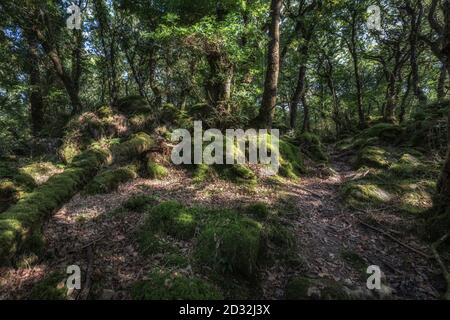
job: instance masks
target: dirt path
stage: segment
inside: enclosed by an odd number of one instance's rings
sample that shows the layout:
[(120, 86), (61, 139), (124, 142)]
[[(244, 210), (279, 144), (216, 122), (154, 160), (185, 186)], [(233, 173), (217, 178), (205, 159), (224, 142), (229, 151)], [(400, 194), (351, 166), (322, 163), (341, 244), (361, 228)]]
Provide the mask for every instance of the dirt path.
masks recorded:
[[(298, 241), (298, 255), (304, 259), (304, 264), (290, 273), (276, 266), (267, 272), (265, 287), (267, 297), (278, 299), (282, 298), (284, 293), (283, 289), (291, 275), (301, 275), (316, 278), (328, 278), (343, 283), (353, 290), (371, 294), (366, 288), (366, 268), (370, 265), (378, 265), (384, 274), (383, 282), (388, 286), (381, 295), (387, 298), (400, 299), (435, 299), (440, 296), (436, 288), (443, 289), (439, 271), (433, 259), (427, 259), (383, 235), (362, 225), (359, 220), (371, 215), (376, 215), (376, 220), (407, 224), (415, 223), (392, 213), (388, 210), (364, 213), (344, 208), (339, 197), (339, 186), (356, 174), (350, 167), (348, 158), (331, 153), (331, 166), (336, 173), (327, 178), (307, 177), (298, 184), (289, 185), (292, 200), (296, 203), (297, 213), (288, 219), (294, 226)], [(431, 255), (430, 249), (411, 234), (399, 234), (387, 229), (395, 237), (405, 243)], [(374, 226), (386, 231), (382, 224)], [(354, 259), (355, 254), (363, 259)]]
[[(130, 213), (124, 216), (110, 214), (124, 201), (136, 193), (150, 194), (162, 200), (177, 200), (187, 205), (198, 205), (221, 208), (225, 207), (238, 208), (247, 203), (262, 201), (276, 208), (282, 206), (284, 214), (280, 217), (287, 224), (292, 225), (298, 245), (298, 263), (287, 268), (279, 264), (262, 271), (262, 299), (284, 299), (286, 283), (291, 276), (302, 275), (335, 279), (354, 289), (365, 289), (367, 276), (344, 257), (353, 253), (361, 257), (365, 268), (369, 265), (378, 265), (385, 274), (386, 282), (392, 290), (392, 298), (434, 299), (440, 296), (434, 286), (439, 287), (441, 279), (432, 259), (426, 259), (380, 234), (362, 226), (356, 217), (360, 213), (347, 210), (340, 205), (339, 186), (355, 174), (348, 165), (348, 159), (332, 155), (332, 166), (335, 173), (325, 178), (304, 176), (300, 182), (288, 181), (279, 184), (264, 182), (252, 191), (221, 180), (197, 186), (185, 171), (172, 169), (170, 177), (164, 180), (137, 179), (120, 187), (118, 191), (110, 194), (86, 197), (77, 195), (51, 218), (44, 228), (44, 235), (47, 241), (45, 257), (41, 263), (24, 265), (18, 269), (4, 268), (0, 269), (0, 298), (25, 298), (34, 284), (52, 271), (61, 271), (71, 264), (81, 265), (82, 270), (92, 269), (90, 276), (94, 284), (90, 291), (99, 290), (109, 298), (120, 299), (129, 298), (128, 290), (133, 282), (144, 277), (152, 268), (161, 266), (161, 257), (143, 258), (138, 252), (133, 233), (142, 221), (142, 214)], [(427, 249), (413, 235), (395, 235), (403, 241), (428, 253)], [(188, 253), (192, 250), (191, 243), (181, 241), (176, 243), (182, 252)], [(402, 219), (386, 212), (374, 212), (369, 214), (382, 215), (388, 219)], [(194, 273), (191, 267), (176, 271), (188, 274)], [(95, 288), (100, 282), (102, 288)]]

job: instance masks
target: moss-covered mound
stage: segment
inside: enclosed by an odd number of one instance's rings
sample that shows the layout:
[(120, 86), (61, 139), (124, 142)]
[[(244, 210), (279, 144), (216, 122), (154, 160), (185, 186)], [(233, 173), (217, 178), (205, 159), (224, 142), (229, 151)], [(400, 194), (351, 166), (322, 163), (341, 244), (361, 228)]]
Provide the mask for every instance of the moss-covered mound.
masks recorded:
[(322, 279), (321, 280), (304, 277), (295, 277), (289, 281), (286, 290), (286, 298), (289, 300), (314, 300), (318, 299), (323, 300), (347, 300), (350, 298), (349, 295), (343, 286), (336, 282), (330, 280), (326, 280)]
[(390, 164), (387, 158), (387, 151), (381, 147), (369, 146), (364, 148), (358, 153), (357, 166), (359, 167), (366, 166), (376, 168), (387, 168)]
[(296, 137), (301, 149), (308, 157), (317, 162), (328, 162), (328, 156), (324, 150), (324, 148), (318, 136), (314, 134), (310, 133), (304, 133)]
[(129, 116), (129, 115), (146, 113), (150, 113), (152, 110), (145, 98), (144, 98), (140, 96), (129, 96), (121, 98), (117, 102), (117, 109), (122, 113)]
[(8, 180), (4, 179), (6, 180), (0, 180), (0, 213), (4, 211), (11, 205), (17, 202), (19, 197), (19, 192), (18, 188), (12, 181)]
[(195, 233), (197, 225), (196, 213), (195, 209), (187, 208), (175, 201), (169, 201), (160, 204), (150, 209), (140, 232), (143, 233), (161, 233), (169, 235), (179, 239), (189, 239), (193, 237)]
[(216, 213), (216, 215), (211, 217), (199, 235), (195, 254), (199, 262), (203, 265), (207, 265), (222, 273), (232, 273), (241, 275), (250, 279), (254, 277), (257, 266), (258, 256), (260, 252), (262, 232), (262, 225), (254, 220), (242, 216), (233, 212)]
[(152, 196), (147, 195), (143, 194), (141, 194), (133, 196), (123, 203), (122, 206), (124, 209), (137, 212), (144, 212), (148, 206), (152, 206), (158, 203), (158, 199)]
[(147, 162), (146, 166), (147, 172), (150, 178), (155, 179), (160, 179), (166, 177), (169, 173), (167, 169), (164, 165), (158, 163), (151, 159), (150, 158)]
[(222, 295), (215, 287), (201, 279), (194, 277), (188, 277), (175, 273), (154, 272), (147, 276), (148, 280), (141, 281), (135, 284), (131, 292), (133, 299), (138, 300), (217, 300), (224, 299)]
[(134, 165), (129, 165), (115, 169), (106, 170), (99, 174), (90, 182), (89, 182), (84, 191), (87, 194), (93, 195), (97, 194), (108, 193), (117, 190), (120, 184), (124, 183), (131, 180), (138, 178), (137, 170), (138, 172), (138, 166)]
[(247, 214), (252, 216), (259, 220), (264, 220), (268, 218), (270, 214), (270, 211), (268, 207), (265, 203), (261, 202), (257, 202), (249, 205), (244, 208), (244, 212)]
[(389, 143), (393, 143), (397, 141), (402, 137), (404, 130), (402, 127), (394, 124), (386, 123), (378, 123), (366, 129), (359, 134), (356, 138), (361, 138), (367, 140), (373, 138), (377, 138), (381, 140)]
[(98, 171), (102, 166), (108, 163), (113, 159), (123, 159), (125, 156), (132, 157), (138, 154), (142, 151), (146, 151), (152, 146), (152, 139), (140, 136), (116, 146), (112, 153), (107, 150), (94, 147), (75, 157), (70, 165), (65, 169), (63, 173), (53, 176), (45, 183), (37, 188), (31, 193), (27, 195), (15, 205), (0, 215), (0, 262), (6, 262), (19, 250), (24, 249), (28, 246), (34, 245), (28, 241), (40, 239), (34, 235), (40, 232), (43, 221), (84, 186)]

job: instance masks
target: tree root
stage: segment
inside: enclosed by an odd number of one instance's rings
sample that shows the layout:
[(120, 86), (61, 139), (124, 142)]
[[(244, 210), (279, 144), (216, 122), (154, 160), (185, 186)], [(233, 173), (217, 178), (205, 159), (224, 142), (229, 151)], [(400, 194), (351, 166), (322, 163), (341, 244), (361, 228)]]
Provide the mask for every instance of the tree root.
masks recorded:
[(447, 290), (444, 297), (446, 300), (450, 300), (450, 274), (440, 256), (438, 252), (438, 248), (441, 244), (445, 242), (449, 236), (448, 232), (447, 234), (446, 234), (442, 237), (431, 245), (431, 248), (435, 258), (439, 265), (442, 270), (442, 272), (447, 283)]

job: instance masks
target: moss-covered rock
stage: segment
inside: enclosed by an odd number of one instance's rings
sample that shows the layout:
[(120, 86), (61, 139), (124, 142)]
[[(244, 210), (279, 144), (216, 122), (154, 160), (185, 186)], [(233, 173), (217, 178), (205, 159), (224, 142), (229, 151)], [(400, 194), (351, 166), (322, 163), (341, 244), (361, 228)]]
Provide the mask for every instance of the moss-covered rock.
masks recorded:
[(357, 181), (355, 182), (350, 182), (345, 184), (342, 191), (343, 195), (344, 201), (347, 205), (351, 207), (358, 208), (366, 207), (372, 205), (377, 205), (385, 203), (388, 203), (393, 200), (394, 196), (389, 192), (383, 189), (377, 185), (372, 183), (368, 181)]
[(201, 265), (207, 265), (220, 272), (225, 273), (230, 272), (235, 274), (239, 274), (250, 279), (254, 277), (256, 272), (258, 256), (260, 251), (262, 231), (262, 225), (251, 219), (239, 215), (233, 212), (227, 212), (223, 213), (217, 213), (209, 219), (198, 238), (198, 242), (195, 251), (195, 255)]
[(55, 272), (50, 274), (43, 279), (36, 283), (31, 290), (30, 294), (28, 299), (35, 300), (63, 300), (67, 299), (67, 295), (68, 291), (65, 284), (66, 278), (62, 273)]
[(392, 143), (399, 140), (403, 134), (404, 130), (402, 127), (394, 124), (386, 123), (378, 123), (366, 129), (359, 134), (358, 137), (367, 140), (371, 138), (377, 138), (388, 143)]
[(121, 98), (117, 101), (117, 109), (121, 112), (129, 116), (135, 114), (150, 113), (152, 110), (148, 103), (144, 97), (133, 95), (135, 96), (129, 96)]
[(87, 194), (93, 195), (97, 194), (108, 193), (117, 190), (120, 184), (124, 183), (131, 180), (138, 178), (137, 170), (138, 172), (138, 166), (134, 165), (128, 165), (120, 168), (107, 170), (97, 175), (86, 187), (84, 191)]
[(347, 292), (343, 286), (333, 281), (321, 279), (321, 280), (304, 277), (295, 277), (289, 281), (286, 290), (286, 298), (289, 300), (314, 300), (318, 299), (325, 300), (345, 300), (350, 298)]
[(193, 173), (193, 182), (196, 183), (201, 183), (205, 181), (212, 175), (213, 171), (214, 170), (212, 166), (203, 163), (201, 164), (196, 165), (195, 169)]
[(166, 177), (169, 173), (166, 167), (150, 159), (147, 162), (146, 168), (150, 178), (155, 179), (160, 179)]
[(313, 160), (317, 162), (328, 162), (328, 157), (321, 142), (319, 137), (317, 135), (310, 133), (304, 133), (299, 135), (297, 139), (300, 145), (301, 150)]
[(196, 277), (187, 277), (180, 274), (174, 273), (153, 272), (148, 276), (148, 280), (140, 281), (134, 285), (131, 292), (133, 299), (138, 300), (218, 300), (223, 299), (222, 294), (213, 286), (203, 280)]
[(387, 158), (387, 151), (382, 148), (373, 146), (369, 146), (364, 148), (358, 153), (357, 166), (359, 167), (366, 166), (376, 168), (387, 168), (390, 164)]

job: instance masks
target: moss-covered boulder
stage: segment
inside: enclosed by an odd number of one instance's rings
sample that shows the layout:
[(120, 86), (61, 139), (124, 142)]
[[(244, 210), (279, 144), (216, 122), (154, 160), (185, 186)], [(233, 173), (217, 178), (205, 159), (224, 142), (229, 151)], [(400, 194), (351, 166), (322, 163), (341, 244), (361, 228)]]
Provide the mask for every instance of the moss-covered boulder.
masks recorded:
[(428, 167), (419, 160), (419, 158), (405, 152), (397, 162), (391, 165), (390, 171), (398, 177), (401, 178), (415, 177), (422, 176), (427, 173), (430, 169), (432, 170), (433, 168), (429, 166)]
[(262, 225), (256, 221), (233, 212), (227, 212), (223, 213), (217, 213), (210, 218), (199, 235), (197, 245), (195, 249), (195, 255), (201, 265), (207, 265), (219, 272), (224, 273), (232, 272), (230, 273), (238, 274), (250, 279), (254, 278), (257, 267), (258, 256), (260, 252), (262, 232)]
[(350, 298), (345, 287), (336, 282), (330, 280), (320, 279), (315, 279), (304, 277), (299, 276), (291, 279), (288, 283), (286, 290), (286, 298), (289, 300), (345, 300)]
[(133, 287), (131, 291), (132, 298), (136, 300), (217, 300), (223, 299), (222, 295), (214, 286), (199, 278), (195, 277), (189, 277), (176, 273), (154, 272), (147, 277), (149, 279), (136, 283)]
[(235, 164), (231, 165), (228, 165), (223, 168), (221, 172), (223, 177), (235, 183), (245, 185), (252, 186), (256, 185), (257, 181), (257, 177), (253, 170), (247, 166), (242, 164)]
[(117, 190), (120, 184), (124, 183), (131, 180), (138, 178), (137, 170), (138, 172), (138, 165), (127, 165), (129, 166), (120, 167), (116, 169), (105, 170), (99, 174), (90, 182), (89, 182), (84, 191), (87, 194), (91, 195), (108, 193)]
[(364, 148), (358, 153), (357, 166), (359, 167), (366, 166), (376, 168), (387, 168), (390, 164), (387, 157), (388, 154), (386, 150), (382, 148), (374, 146), (369, 146)]

